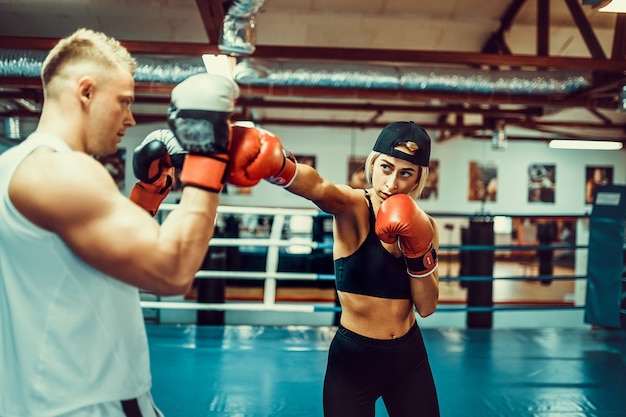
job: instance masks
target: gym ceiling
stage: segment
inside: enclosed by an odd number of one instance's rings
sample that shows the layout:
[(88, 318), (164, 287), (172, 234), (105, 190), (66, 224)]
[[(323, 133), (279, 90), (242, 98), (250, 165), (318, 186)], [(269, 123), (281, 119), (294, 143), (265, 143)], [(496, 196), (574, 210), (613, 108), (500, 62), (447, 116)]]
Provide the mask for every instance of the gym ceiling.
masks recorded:
[(202, 70), (202, 54), (218, 54), (223, 19), (246, 10), (255, 26), (254, 53), (238, 56), (238, 82), (241, 88), (234, 118), (263, 125), (379, 128), (393, 120), (413, 120), (426, 128), (437, 141), (483, 138), (491, 140), (496, 125), (506, 125), (509, 140), (602, 139), (626, 142), (626, 111), (618, 111), (626, 77), (626, 14), (599, 12), (600, 0), (440, 0), (433, 2), (409, 0), (229, 0), (81, 0), (69, 1), (0, 0), (0, 119), (36, 120), (43, 100), (37, 71), (46, 53), (58, 39), (83, 26), (103, 31), (123, 42), (140, 63), (141, 77), (136, 77), (136, 103), (132, 106), (138, 123), (164, 122), (171, 88), (189, 72)]

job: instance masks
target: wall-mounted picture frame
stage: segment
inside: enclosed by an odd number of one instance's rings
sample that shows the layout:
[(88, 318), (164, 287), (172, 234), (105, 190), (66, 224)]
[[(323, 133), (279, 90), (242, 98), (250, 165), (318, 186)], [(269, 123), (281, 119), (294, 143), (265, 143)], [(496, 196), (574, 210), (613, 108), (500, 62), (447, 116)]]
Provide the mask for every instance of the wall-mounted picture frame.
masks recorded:
[(125, 172), (126, 150), (125, 148), (119, 148), (116, 152), (110, 155), (104, 156), (96, 156), (95, 159), (99, 161), (107, 170), (113, 178), (119, 190), (122, 191), (125, 189)]
[(422, 193), (420, 199), (425, 200), (438, 200), (438, 191), (439, 185), (438, 181), (439, 171), (439, 160), (435, 159), (431, 159), (429, 163), (429, 172), (426, 184)]
[(469, 173), (468, 196), (468, 201), (496, 201), (498, 188), (497, 167), (494, 163), (488, 162), (469, 161)]
[(176, 168), (178, 169), (175, 169), (175, 176), (170, 192), (182, 192), (182, 187), (183, 189), (182, 183), (180, 178), (181, 174), (181, 169)]
[(613, 184), (613, 172), (614, 168), (611, 166), (585, 166), (585, 200), (585, 204), (593, 204), (595, 197), (595, 190), (598, 185), (609, 185)]
[(365, 176), (365, 162), (367, 158), (366, 156), (351, 156), (348, 160), (348, 173), (347, 184), (356, 189), (364, 189), (368, 187)]
[(555, 203), (556, 185), (556, 166), (552, 164), (545, 164), (535, 163), (528, 166), (528, 203)]
[(311, 166), (311, 167), (316, 168), (316, 156), (314, 155), (294, 155), (298, 163), (299, 164), (303, 164)]

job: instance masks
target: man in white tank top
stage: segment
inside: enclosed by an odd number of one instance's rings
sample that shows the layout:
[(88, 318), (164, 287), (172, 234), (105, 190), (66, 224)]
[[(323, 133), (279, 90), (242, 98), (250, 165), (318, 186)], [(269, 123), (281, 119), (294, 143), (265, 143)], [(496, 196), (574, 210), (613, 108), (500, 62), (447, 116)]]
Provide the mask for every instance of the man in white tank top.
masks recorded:
[[(135, 61), (117, 41), (101, 33), (81, 29), (56, 44), (42, 65), (44, 102), (37, 130), (23, 142), (0, 155), (0, 364), (0, 417), (161, 416), (150, 395), (151, 383), (148, 346), (138, 289), (162, 295), (187, 293), (204, 258), (213, 232), (220, 188), (228, 157), (221, 155), (230, 137), (209, 138), (217, 143), (201, 156), (211, 159), (212, 171), (187, 172), (186, 178), (195, 176), (193, 185), (184, 187), (179, 205), (161, 225), (138, 204), (122, 195), (107, 171), (93, 156), (109, 155), (115, 152), (127, 129), (136, 124), (130, 108), (134, 98)], [(228, 115), (232, 110), (238, 92), (235, 83), (220, 83), (221, 110)], [(203, 85), (206, 91), (199, 90), (211, 108), (215, 103), (212, 85)], [(222, 162), (216, 163), (211, 152), (218, 153)]]

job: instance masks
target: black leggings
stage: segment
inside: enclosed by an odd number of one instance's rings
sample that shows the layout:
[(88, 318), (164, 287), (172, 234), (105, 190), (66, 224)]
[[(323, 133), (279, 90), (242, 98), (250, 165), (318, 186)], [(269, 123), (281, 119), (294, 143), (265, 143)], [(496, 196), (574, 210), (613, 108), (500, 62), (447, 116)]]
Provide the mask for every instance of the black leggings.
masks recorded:
[(326, 373), (324, 382), (323, 403), (325, 417), (373, 417), (375, 413), (375, 404), (378, 398), (382, 397), (390, 417), (439, 417), (439, 409), (437, 395), (426, 351), (420, 330), (416, 323), (403, 337), (389, 340), (380, 340), (364, 337), (340, 326), (330, 346)]

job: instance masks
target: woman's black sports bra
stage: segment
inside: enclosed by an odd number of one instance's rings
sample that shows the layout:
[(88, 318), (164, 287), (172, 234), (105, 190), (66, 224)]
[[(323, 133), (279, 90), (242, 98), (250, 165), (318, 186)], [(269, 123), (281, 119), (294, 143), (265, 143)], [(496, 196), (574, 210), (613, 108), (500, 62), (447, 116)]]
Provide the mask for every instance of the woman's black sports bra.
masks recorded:
[(335, 259), (334, 265), (336, 280), (336, 288), (340, 291), (384, 298), (399, 299), (411, 299), (410, 280), (403, 257), (396, 258), (384, 248), (375, 233), (375, 217), (370, 197), (366, 189), (365, 194), (368, 201), (369, 215), (369, 229), (367, 237), (360, 247), (352, 254), (346, 257)]

